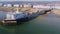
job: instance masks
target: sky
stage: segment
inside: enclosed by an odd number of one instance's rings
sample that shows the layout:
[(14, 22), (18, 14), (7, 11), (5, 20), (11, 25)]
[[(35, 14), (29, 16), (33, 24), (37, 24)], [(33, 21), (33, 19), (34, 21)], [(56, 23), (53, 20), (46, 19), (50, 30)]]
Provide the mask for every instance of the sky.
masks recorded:
[(60, 1), (60, 0), (0, 0), (1, 1)]

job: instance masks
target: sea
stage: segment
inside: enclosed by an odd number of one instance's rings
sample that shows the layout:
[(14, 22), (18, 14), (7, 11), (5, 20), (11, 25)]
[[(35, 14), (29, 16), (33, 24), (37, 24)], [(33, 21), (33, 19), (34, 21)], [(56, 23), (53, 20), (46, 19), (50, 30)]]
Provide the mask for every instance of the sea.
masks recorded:
[[(24, 24), (21, 24), (13, 26), (8, 26), (0, 25), (0, 34), (60, 34), (60, 17), (53, 13), (49, 13), (51, 14), (47, 14), (41, 15), (34, 19), (23, 23)], [(6, 16), (6, 12), (2, 11), (0, 11), (0, 19), (2, 19)]]

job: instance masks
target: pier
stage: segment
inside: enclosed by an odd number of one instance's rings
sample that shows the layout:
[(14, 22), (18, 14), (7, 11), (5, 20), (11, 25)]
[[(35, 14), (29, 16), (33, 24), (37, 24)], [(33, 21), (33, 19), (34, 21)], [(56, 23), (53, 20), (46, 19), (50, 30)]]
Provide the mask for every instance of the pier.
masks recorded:
[[(31, 4), (25, 1), (25, 2), (19, 1), (19, 2), (11, 2), (9, 3), (9, 2), (6, 2), (4, 1), (2, 6), (2, 2), (0, 6), (0, 32), (1, 34), (60, 34), (60, 1), (58, 1), (56, 0), (56, 1), (52, 1), (52, 0), (49, 1), (46, 1), (45, 0), (40, 2), (40, 1), (38, 1), (39, 4), (37, 4), (37, 2), (34, 3), (34, 2), (31, 2)], [(14, 20), (14, 18), (12, 19), (11, 18), (6, 19), (7, 12), (9, 14), (8, 12), (14, 12), (17, 11), (17, 8), (18, 8), (19, 12), (16, 13), (19, 13), (21, 11), (24, 12), (24, 14), (26, 13), (26, 14), (28, 13), (29, 16), (29, 19), (31, 17), (33, 18), (34, 17), (34, 19), (25, 22), (20, 22), (20, 21), (25, 20), (23, 19), (18, 21), (18, 22), (16, 22), (16, 20)], [(38, 15), (39, 12), (36, 12), (36, 10), (41, 11), (41, 14)], [(57, 7), (55, 6), (54, 7), (52, 6), (50, 7), (50, 5), (57, 5)], [(28, 7), (26, 4), (29, 4), (31, 7)], [(26, 5), (22, 7), (22, 5)], [(53, 9), (49, 9), (53, 7)], [(38, 15), (37, 17), (34, 16)], [(56, 8), (59, 8), (59, 9), (56, 9)], [(31, 14), (31, 16), (29, 14)], [(51, 3), (49, 4), (49, 3)], [(31, 5), (32, 4), (32, 6)], [(49, 7), (47, 8), (47, 7)], [(21, 18), (19, 17), (19, 18)], [(12, 0), (13, 1), (13, 0)], [(35, 1), (35, 0), (34, 1)], [(40, 5), (39, 4), (40, 4)], [(41, 5), (42, 4), (42, 5)], [(19, 5), (20, 5), (20, 6)], [(48, 5), (48, 6), (47, 6)], [(59, 6), (58, 5), (59, 5)], [(18, 7), (17, 6), (18, 6)], [(32, 8), (33, 7), (33, 8)], [(54, 9), (55, 8), (55, 9)], [(28, 12), (29, 12), (29, 13)], [(14, 13), (15, 14), (15, 13)], [(14, 15), (15, 16), (15, 15)], [(32, 17), (33, 16), (33, 17)], [(4, 17), (5, 17), (5, 18)], [(26, 18), (27, 19), (27, 18)], [(18, 19), (17, 20), (18, 20)], [(19, 23), (18, 22), (19, 22)], [(18, 23), (18, 24), (17, 23)]]
[[(43, 8), (41, 7), (39, 8), (40, 5), (35, 6), (37, 5), (27, 4), (1, 4), (0, 9), (0, 11), (11, 12), (15, 12), (16, 10), (17, 12), (17, 7), (19, 11), (25, 12), (28, 13), (28, 11), (31, 15), (32, 17), (34, 12), (35, 14), (36, 9), (37, 10), (41, 11), (41, 15), (44, 14), (48, 13), (46, 12), (51, 12), (52, 8), (51, 7), (47, 7)], [(3, 24), (10, 24), (12, 23), (16, 24), (16, 20), (14, 19), (10, 19), (13, 17), (11, 16), (10, 15), (11, 18), (6, 17), (9, 19), (3, 19), (2, 23), (3, 21)], [(36, 13), (34, 16), (38, 15), (40, 13)], [(50, 8), (51, 8), (51, 9), (50, 10)], [(11, 13), (11, 15), (12, 15), (12, 14)], [(8, 22), (9, 22), (10, 23), (8, 23)]]

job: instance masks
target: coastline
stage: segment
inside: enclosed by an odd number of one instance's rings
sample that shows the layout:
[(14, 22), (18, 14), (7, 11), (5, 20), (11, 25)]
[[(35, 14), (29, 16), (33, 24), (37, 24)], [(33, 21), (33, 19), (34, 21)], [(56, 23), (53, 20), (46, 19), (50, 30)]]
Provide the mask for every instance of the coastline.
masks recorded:
[(52, 10), (54, 14), (56, 14), (60, 16), (60, 9), (54, 9)]

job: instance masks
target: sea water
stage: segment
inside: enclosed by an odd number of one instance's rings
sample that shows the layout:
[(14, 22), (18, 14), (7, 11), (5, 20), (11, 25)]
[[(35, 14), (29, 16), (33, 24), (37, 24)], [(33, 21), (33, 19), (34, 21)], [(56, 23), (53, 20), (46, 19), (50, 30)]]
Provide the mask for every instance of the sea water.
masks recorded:
[[(19, 25), (11, 26), (6, 26), (0, 25), (0, 34), (60, 34), (60, 17), (55, 14), (51, 13), (51, 14), (40, 15), (40, 16), (34, 19), (23, 23)], [(0, 12), (0, 18), (2, 19), (1, 15), (2, 16), (6, 15), (3, 13), (5, 12)]]

